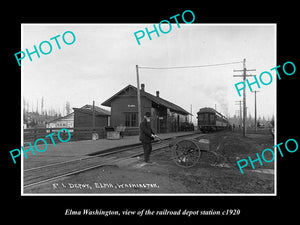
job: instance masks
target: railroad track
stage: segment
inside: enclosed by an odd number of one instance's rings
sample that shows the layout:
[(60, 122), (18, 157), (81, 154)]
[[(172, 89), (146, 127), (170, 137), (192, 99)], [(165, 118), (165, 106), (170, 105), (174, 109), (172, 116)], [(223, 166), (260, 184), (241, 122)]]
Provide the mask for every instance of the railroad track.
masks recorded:
[[(23, 188), (25, 189), (39, 185), (44, 183), (62, 178), (68, 176), (74, 175), (90, 170), (109, 165), (114, 165), (125, 160), (139, 156), (144, 155), (142, 146), (136, 146), (134, 147), (127, 147), (109, 152), (101, 153), (96, 155), (90, 156), (86, 156), (76, 159), (60, 162), (23, 170)], [(152, 145), (152, 151), (154, 152), (167, 147), (169, 143), (167, 140), (162, 142), (154, 142)], [(193, 138), (202, 136), (205, 134), (194, 134), (185, 138)]]

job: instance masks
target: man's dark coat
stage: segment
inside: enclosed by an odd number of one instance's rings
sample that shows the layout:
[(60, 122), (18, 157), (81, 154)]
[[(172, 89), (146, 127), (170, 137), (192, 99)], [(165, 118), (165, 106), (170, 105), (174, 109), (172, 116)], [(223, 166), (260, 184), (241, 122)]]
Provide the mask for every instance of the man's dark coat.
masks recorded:
[(144, 118), (145, 119), (141, 122), (140, 127), (140, 141), (144, 143), (150, 143), (153, 138), (152, 139), (151, 134), (154, 134), (152, 130), (149, 122)]

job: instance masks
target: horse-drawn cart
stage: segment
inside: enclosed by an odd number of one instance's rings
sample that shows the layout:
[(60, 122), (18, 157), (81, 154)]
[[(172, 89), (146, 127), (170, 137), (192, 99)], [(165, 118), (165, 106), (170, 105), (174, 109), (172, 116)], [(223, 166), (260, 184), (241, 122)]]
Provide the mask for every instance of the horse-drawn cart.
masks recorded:
[(202, 157), (203, 159), (203, 153), (209, 153), (205, 158), (210, 161), (211, 164), (217, 164), (221, 156), (217, 153), (211, 150), (210, 143), (211, 142), (207, 139), (199, 139), (201, 140), (193, 139), (177, 139), (179, 140), (174, 140), (169, 143), (169, 148), (170, 148), (172, 152), (172, 156), (171, 158), (175, 164), (181, 167), (185, 168), (189, 168), (194, 166), (199, 162)]

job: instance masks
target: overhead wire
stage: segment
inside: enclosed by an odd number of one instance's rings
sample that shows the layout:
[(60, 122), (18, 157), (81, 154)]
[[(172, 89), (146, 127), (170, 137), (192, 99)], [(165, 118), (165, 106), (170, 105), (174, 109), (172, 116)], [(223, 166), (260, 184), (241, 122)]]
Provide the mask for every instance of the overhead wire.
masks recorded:
[(138, 68), (145, 69), (176, 69), (193, 68), (207, 67), (216, 66), (220, 66), (232, 64), (243, 63), (243, 61), (240, 61), (236, 62), (232, 62), (224, 63), (212, 64), (204, 65), (188, 66), (183, 66), (167, 67), (152, 67), (138, 66)]

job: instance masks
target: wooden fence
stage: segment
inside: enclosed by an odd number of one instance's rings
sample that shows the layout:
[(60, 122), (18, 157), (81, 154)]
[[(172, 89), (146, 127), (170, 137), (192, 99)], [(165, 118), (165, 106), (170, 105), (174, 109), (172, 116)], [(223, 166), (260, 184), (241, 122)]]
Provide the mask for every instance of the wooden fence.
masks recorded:
[[(33, 142), (37, 139), (40, 138), (44, 138), (48, 143), (52, 142), (49, 136), (46, 138), (44, 137), (54, 132), (56, 133), (56, 134), (52, 136), (55, 142), (59, 141), (58, 140), (57, 134), (59, 130), (63, 129), (64, 128), (69, 130), (71, 134), (71, 141), (87, 140), (91, 140), (94, 133), (98, 133), (98, 138), (105, 138), (107, 137), (107, 133), (104, 127), (95, 127), (97, 128), (89, 127), (82, 127), (74, 128), (67, 127), (63, 127), (59, 128), (30, 128), (24, 129), (24, 142)], [(139, 128), (137, 127), (126, 127), (124, 134), (124, 136), (138, 135), (139, 133)], [(61, 139), (66, 140), (68, 137), (68, 133), (64, 131), (63, 130), (60, 134)]]

